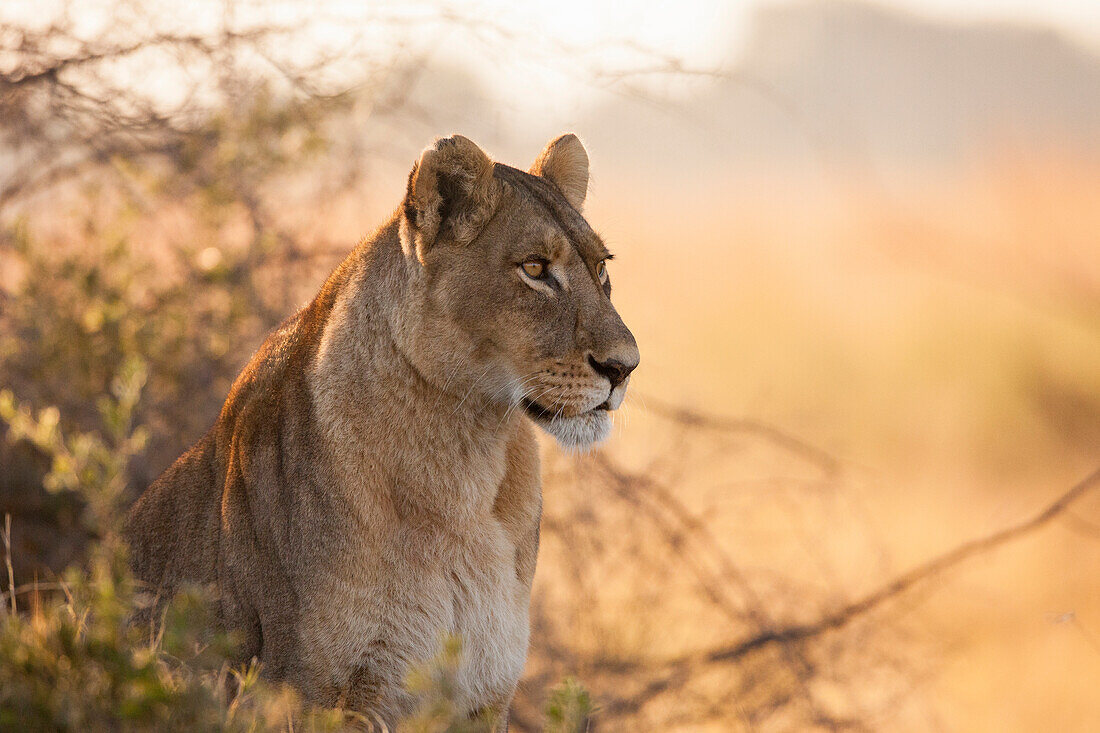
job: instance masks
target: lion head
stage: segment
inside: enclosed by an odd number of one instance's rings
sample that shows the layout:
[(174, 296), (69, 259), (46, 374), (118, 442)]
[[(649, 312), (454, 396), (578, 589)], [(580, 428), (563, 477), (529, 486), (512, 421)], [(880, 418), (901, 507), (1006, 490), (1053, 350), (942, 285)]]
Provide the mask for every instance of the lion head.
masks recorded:
[(605, 439), (611, 431), (611, 412), (620, 406), (639, 357), (636, 343), (611, 302), (610, 253), (581, 213), (589, 178), (587, 153), (577, 137), (569, 133), (552, 141), (527, 172), (492, 161), (473, 141), (457, 135), (439, 140), (423, 152), (410, 174), (400, 222), (401, 245), (407, 262), (414, 314), (397, 329), (405, 351), (425, 379), (470, 405), (483, 404), (506, 410), (520, 409), (567, 448), (585, 448)]

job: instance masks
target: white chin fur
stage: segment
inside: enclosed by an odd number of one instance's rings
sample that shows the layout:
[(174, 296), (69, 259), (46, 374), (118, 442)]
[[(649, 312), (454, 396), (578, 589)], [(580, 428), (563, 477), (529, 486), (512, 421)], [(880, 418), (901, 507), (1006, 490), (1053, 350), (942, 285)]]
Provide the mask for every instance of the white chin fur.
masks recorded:
[(612, 419), (606, 410), (597, 410), (573, 417), (559, 417), (549, 421), (537, 419), (536, 424), (554, 437), (562, 448), (568, 451), (583, 451), (591, 448), (607, 439), (611, 433)]

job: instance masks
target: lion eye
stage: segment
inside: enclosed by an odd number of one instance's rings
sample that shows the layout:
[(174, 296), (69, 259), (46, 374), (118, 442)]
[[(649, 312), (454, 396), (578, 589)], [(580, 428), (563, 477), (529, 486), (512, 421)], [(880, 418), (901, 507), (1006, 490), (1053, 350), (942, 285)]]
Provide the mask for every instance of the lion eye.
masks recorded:
[(544, 275), (546, 270), (546, 266), (544, 262), (536, 260), (531, 260), (523, 263), (522, 268), (525, 274), (534, 279), (541, 279)]
[(596, 273), (599, 279), (602, 283), (606, 283), (607, 279), (607, 273), (605, 261), (600, 261), (596, 266)]

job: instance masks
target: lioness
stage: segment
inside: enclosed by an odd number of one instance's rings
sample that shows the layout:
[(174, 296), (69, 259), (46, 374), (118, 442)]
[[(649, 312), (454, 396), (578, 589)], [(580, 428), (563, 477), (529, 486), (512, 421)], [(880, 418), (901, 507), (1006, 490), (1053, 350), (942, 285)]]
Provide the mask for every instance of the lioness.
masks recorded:
[(403, 204), (375, 234), (351, 251), (310, 304), (271, 334), (236, 380), (213, 428), (149, 487), (128, 515), (125, 531), (136, 575), (168, 596), (183, 583), (211, 584), (217, 591), (220, 621), (243, 635), (242, 660), (258, 657), (267, 676), (292, 682), (309, 702), (370, 712), (392, 726), (416, 705), (403, 684), (409, 667), (434, 657), (446, 633), (464, 639), (456, 699), (464, 710), (505, 716), (524, 665), (529, 635), (528, 606), (538, 547), (541, 498), (538, 452), (530, 421), (548, 431), (566, 448), (584, 448), (605, 439), (639, 357), (634, 339), (611, 304), (607, 249), (580, 214), (588, 184), (588, 155), (574, 134), (552, 140), (528, 173), (490, 160), (474, 142), (456, 134), (427, 147), (411, 171)]

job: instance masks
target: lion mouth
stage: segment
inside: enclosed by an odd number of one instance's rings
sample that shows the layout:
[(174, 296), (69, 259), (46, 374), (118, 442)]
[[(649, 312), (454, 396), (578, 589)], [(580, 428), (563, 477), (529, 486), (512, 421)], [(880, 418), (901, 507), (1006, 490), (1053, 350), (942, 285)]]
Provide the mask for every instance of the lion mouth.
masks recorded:
[(524, 398), (522, 402), (523, 407), (526, 413), (535, 420), (543, 420), (548, 421), (552, 419), (554, 411), (551, 410), (531, 400)]
[[(546, 407), (526, 398), (521, 402), (526, 413), (535, 420), (549, 422), (560, 416), (559, 410)], [(607, 400), (588, 411), (588, 413), (580, 413), (585, 414), (611, 410), (610, 397)]]

